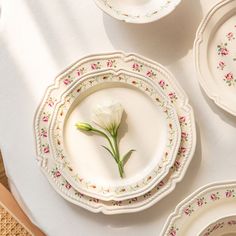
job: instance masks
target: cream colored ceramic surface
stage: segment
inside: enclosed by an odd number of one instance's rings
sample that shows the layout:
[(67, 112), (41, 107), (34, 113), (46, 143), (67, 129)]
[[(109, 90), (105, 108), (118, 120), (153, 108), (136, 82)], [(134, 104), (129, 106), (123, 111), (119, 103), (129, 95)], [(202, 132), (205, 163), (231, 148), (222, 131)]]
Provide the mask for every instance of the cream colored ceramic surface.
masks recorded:
[(209, 97), (213, 99), (220, 107), (234, 115), (236, 115), (236, 57), (236, 0), (224, 0), (216, 4), (209, 12), (202, 22), (197, 33), (195, 43), (195, 61), (200, 83)]
[[(180, 130), (178, 118), (175, 110), (171, 103), (169, 103), (163, 95), (162, 90), (154, 85), (150, 80), (144, 79), (140, 76), (121, 71), (117, 73), (111, 70), (110, 70), (80, 78), (76, 83), (71, 90), (67, 90), (60, 102), (55, 108), (55, 113), (50, 130), (52, 130), (50, 138), (50, 142), (55, 153), (56, 160), (63, 166), (58, 168), (66, 178), (78, 191), (103, 200), (122, 200), (132, 198), (144, 194), (149, 191), (168, 174), (170, 168), (174, 163), (179, 148), (180, 140)], [(132, 146), (139, 148), (139, 153), (135, 152), (132, 159), (126, 164), (126, 177), (121, 180), (117, 172), (116, 167), (113, 162), (94, 140), (75, 129), (74, 124), (79, 120), (91, 122), (91, 111), (96, 103), (104, 101), (106, 99), (115, 99), (122, 103), (126, 112), (125, 126), (120, 125), (124, 136), (121, 140), (120, 144), (124, 150), (128, 149)], [(101, 139), (97, 137), (97, 142), (102, 143)]]
[(157, 0), (159, 1), (153, 0), (127, 0), (123, 1), (115, 0), (94, 0), (97, 5), (105, 12), (111, 16), (117, 19), (122, 20), (129, 23), (146, 23), (158, 20), (172, 12), (175, 8), (182, 0)]
[(124, 201), (104, 201), (94, 198), (89, 197), (76, 191), (64, 177), (58, 169), (56, 164), (50, 157), (50, 147), (44, 143), (47, 139), (47, 132), (45, 138), (41, 128), (37, 127), (40, 124), (48, 125), (51, 121), (51, 113), (57, 101), (51, 99), (48, 93), (45, 94), (44, 100), (39, 108), (35, 121), (36, 131), (38, 135), (37, 144), (38, 152), (45, 153), (39, 158), (40, 164), (55, 189), (65, 198), (70, 201), (91, 211), (96, 212), (102, 211), (103, 213), (110, 214), (126, 213), (131, 212), (140, 211), (149, 207), (161, 199), (174, 189), (176, 183), (182, 179), (187, 168), (191, 160), (195, 147), (195, 133), (194, 120), (192, 110), (188, 103), (187, 97), (179, 87), (170, 73), (162, 66), (154, 62), (134, 54), (112, 53), (110, 54), (97, 55), (84, 58), (76, 63), (57, 78), (54, 86), (49, 87), (48, 91), (50, 91), (54, 94), (59, 83), (63, 83), (65, 89), (71, 86), (82, 74), (86, 74), (90, 70), (99, 72), (103, 68), (111, 68), (116, 69), (117, 61), (123, 65), (118, 68), (128, 68), (133, 73), (138, 74), (145, 78), (151, 78), (156, 84), (156, 86), (160, 86), (176, 108), (178, 114), (182, 132), (182, 136), (181, 145), (175, 163), (171, 169), (170, 173), (148, 193), (136, 198), (129, 199)]
[(220, 217), (219, 219), (205, 228), (199, 235), (200, 236), (232, 236), (236, 235), (236, 217), (235, 215), (231, 215), (223, 218)]
[(236, 181), (227, 181), (229, 182), (214, 183), (203, 187), (198, 190), (192, 194), (180, 203), (178, 205), (175, 210), (175, 212), (170, 215), (164, 227), (161, 236), (187, 236), (196, 235), (204, 229), (213, 222), (217, 221), (219, 218), (223, 218), (232, 215), (236, 214)]

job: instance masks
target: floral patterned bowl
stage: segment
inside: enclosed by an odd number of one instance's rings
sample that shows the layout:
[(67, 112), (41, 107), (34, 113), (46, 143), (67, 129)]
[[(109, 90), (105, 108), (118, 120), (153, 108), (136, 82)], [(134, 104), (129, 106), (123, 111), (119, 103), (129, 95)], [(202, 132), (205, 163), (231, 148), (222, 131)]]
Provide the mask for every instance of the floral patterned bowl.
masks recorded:
[(234, 215), (226, 217), (222, 218), (221, 218), (216, 221), (205, 228), (199, 235), (200, 236), (231, 236), (236, 235), (236, 216)]
[(122, 1), (118, 0), (94, 0), (98, 7), (99, 7), (105, 12), (111, 16), (117, 19), (122, 20), (129, 23), (146, 23), (156, 21), (172, 12), (175, 8), (182, 0), (125, 0)]

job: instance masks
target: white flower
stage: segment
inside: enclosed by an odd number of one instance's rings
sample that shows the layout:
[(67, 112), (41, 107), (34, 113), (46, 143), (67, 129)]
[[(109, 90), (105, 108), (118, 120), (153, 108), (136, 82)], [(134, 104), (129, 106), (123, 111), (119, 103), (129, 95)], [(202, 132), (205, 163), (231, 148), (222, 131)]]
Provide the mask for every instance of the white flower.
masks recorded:
[(111, 135), (115, 135), (120, 124), (122, 116), (123, 110), (123, 108), (121, 104), (117, 102), (113, 101), (111, 101), (97, 106), (94, 110), (92, 115), (92, 119), (94, 123), (111, 133)]

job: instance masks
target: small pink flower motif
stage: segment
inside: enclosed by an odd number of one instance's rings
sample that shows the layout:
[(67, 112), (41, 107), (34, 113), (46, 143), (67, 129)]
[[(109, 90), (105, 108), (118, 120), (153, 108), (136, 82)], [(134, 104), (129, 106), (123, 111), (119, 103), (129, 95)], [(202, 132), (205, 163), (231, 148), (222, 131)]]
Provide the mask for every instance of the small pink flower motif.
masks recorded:
[(226, 46), (228, 45), (226, 44), (221, 44), (223, 45), (219, 45), (217, 46), (218, 54), (218, 55), (225, 56), (227, 56), (229, 53), (229, 51)]
[(45, 113), (44, 114), (42, 118), (43, 123), (44, 122), (48, 122), (49, 118), (49, 115)]
[(49, 147), (48, 145), (42, 145), (43, 149), (43, 152), (46, 154), (50, 152)]
[(71, 83), (73, 81), (68, 78), (67, 78), (63, 80), (63, 82), (66, 86), (67, 85)]
[(226, 64), (222, 61), (220, 61), (217, 67), (218, 69), (223, 70), (225, 68)]
[(150, 71), (147, 71), (146, 76), (150, 78), (152, 78), (156, 77), (156, 72), (155, 74), (152, 70), (148, 70)]
[(61, 176), (61, 173), (57, 170), (56, 172), (55, 170), (54, 177), (58, 177), (57, 178)]
[(107, 63), (107, 67), (111, 68), (112, 67), (116, 67), (115, 64), (115, 60), (108, 60)]
[(139, 63), (134, 63), (132, 66), (133, 70), (136, 71), (140, 72), (142, 68), (142, 65), (137, 64)]
[(158, 185), (159, 186), (161, 187), (164, 186), (164, 181), (160, 181)]
[(181, 165), (180, 161), (176, 160), (174, 164), (175, 169), (178, 170), (181, 166)]
[(190, 214), (191, 216), (192, 211), (189, 207), (184, 209), (184, 213), (189, 216)]
[(160, 87), (164, 88), (165, 86), (165, 81), (164, 80), (160, 80), (159, 83)]
[(235, 38), (233, 32), (229, 32), (226, 36), (229, 41), (236, 39)]
[(231, 190), (227, 190), (225, 194), (226, 198), (229, 198), (234, 196), (233, 193), (235, 191)]
[(187, 141), (188, 137), (188, 134), (186, 132), (182, 132), (181, 134), (181, 138), (186, 141)]
[(65, 185), (64, 185), (67, 189), (71, 189), (72, 186), (70, 185), (71, 184), (66, 181)]
[(54, 99), (51, 97), (50, 97), (47, 102), (48, 106), (53, 107), (56, 101), (56, 99)]
[(185, 123), (186, 121), (186, 117), (182, 116), (180, 117), (179, 118), (179, 122), (181, 123)]
[(84, 74), (85, 68), (83, 67), (77, 70), (77, 75), (80, 76)]
[(177, 99), (177, 97), (175, 93), (176, 92), (170, 92), (168, 95), (172, 102)]
[(177, 230), (173, 225), (168, 233), (168, 236), (176, 236), (177, 234)]
[(199, 207), (203, 205), (204, 203), (204, 198), (202, 197), (203, 198), (198, 198), (197, 200), (197, 204)]
[(185, 154), (187, 149), (184, 147), (180, 147), (179, 152), (179, 154)]
[(234, 78), (233, 74), (231, 72), (225, 75), (225, 79), (228, 81), (232, 81)]
[(99, 62), (91, 64), (91, 69), (93, 70), (100, 69), (101, 68), (100, 63), (101, 62)]
[(47, 137), (48, 135), (46, 130), (42, 128), (41, 130), (41, 134), (39, 134), (43, 137)]
[(211, 200), (214, 201), (218, 200), (219, 198), (217, 193), (212, 193), (210, 196)]

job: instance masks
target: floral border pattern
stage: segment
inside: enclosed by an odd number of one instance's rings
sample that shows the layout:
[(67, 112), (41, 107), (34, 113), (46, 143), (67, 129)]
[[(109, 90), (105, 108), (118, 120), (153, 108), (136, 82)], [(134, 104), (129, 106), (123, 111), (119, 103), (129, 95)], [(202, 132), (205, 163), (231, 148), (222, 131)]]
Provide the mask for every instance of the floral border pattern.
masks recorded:
[[(231, 87), (235, 87), (236, 85), (236, 76), (232, 70), (232, 67), (228, 62), (234, 63), (236, 60), (236, 54), (234, 55), (233, 53), (236, 53), (236, 51), (234, 52), (231, 50), (234, 48), (236, 48), (236, 25), (232, 26), (233, 30), (228, 32), (225, 36), (225, 39), (226, 41), (217, 45), (216, 48), (218, 58), (217, 69), (221, 72), (223, 72), (223, 76), (222, 74), (223, 80), (227, 86)], [(235, 64), (235, 68), (236, 67), (236, 63)], [(226, 60), (228, 60), (228, 61), (227, 63)]]
[[(166, 192), (170, 192), (178, 181), (182, 178), (192, 157), (196, 142), (195, 135), (195, 128), (192, 111), (191, 107), (186, 102), (186, 96), (176, 88), (175, 82), (171, 80), (170, 75), (163, 69), (159, 66), (137, 55), (131, 54), (127, 55), (118, 52), (118, 53), (98, 55), (86, 58), (78, 62), (57, 78), (55, 84), (48, 88), (50, 95), (46, 93), (35, 118), (35, 131), (37, 148), (38, 160), (40, 163), (44, 172), (52, 184), (63, 197), (76, 204), (93, 212), (99, 212), (101, 211), (106, 214), (114, 214), (123, 212), (139, 211), (153, 204), (162, 198)], [(50, 96), (54, 96), (59, 92), (55, 89), (60, 83), (64, 84), (64, 89), (73, 84), (74, 81), (80, 79), (81, 75), (88, 73), (90, 71), (97, 71), (96, 67), (90, 65), (93, 64), (98, 64), (97, 61), (102, 63), (102, 68), (107, 68), (108, 64), (110, 69), (116, 66), (107, 62), (110, 60), (115, 60), (120, 63), (120, 68), (132, 68), (134, 63), (136, 63), (143, 66), (139, 73), (142, 76), (147, 77), (152, 75), (152, 80), (158, 84), (164, 91), (166, 95), (171, 94), (176, 94), (176, 97), (170, 96), (171, 101), (177, 109), (182, 132), (188, 133), (187, 139), (182, 139), (181, 144), (175, 163), (172, 167), (168, 175), (149, 192), (139, 197), (122, 201), (104, 201), (87, 196), (80, 193), (72, 187), (66, 189), (64, 184), (65, 180), (50, 157), (50, 149), (45, 154), (41, 148), (45, 141), (41, 139), (39, 126), (43, 125), (43, 123), (50, 123), (51, 116), (49, 111), (51, 108), (45, 105)], [(64, 82), (64, 81), (69, 78), (70, 83)], [(154, 73), (148, 73), (151, 69)], [(57, 171), (57, 175), (53, 174)]]
[[(182, 234), (181, 229), (188, 218), (193, 218), (196, 214), (200, 214), (199, 211), (203, 210), (216, 204), (216, 205), (224, 201), (231, 201), (232, 199), (236, 199), (236, 184), (225, 183), (225, 184), (220, 185), (216, 185), (213, 189), (213, 187), (206, 188), (203, 192), (199, 190), (201, 192), (194, 195), (192, 195), (190, 200), (185, 200), (181, 203), (179, 204), (180, 208), (175, 208), (179, 210), (177, 211), (167, 220), (166, 228), (164, 229), (163, 236), (182, 236)], [(169, 225), (168, 222), (172, 222)]]
[[(69, 181), (74, 183), (74, 187), (83, 188), (87, 191), (93, 192), (97, 194), (108, 195), (114, 194), (123, 196), (121, 195), (134, 192), (141, 189), (146, 186), (152, 181), (160, 176), (159, 178), (166, 175), (170, 161), (176, 159), (173, 155), (179, 147), (178, 134), (179, 121), (176, 119), (174, 107), (169, 107), (164, 98), (152, 87), (145, 81), (133, 76), (128, 75), (123, 72), (117, 76), (110, 72), (106, 72), (92, 78), (92, 76), (80, 83), (64, 97), (62, 102), (58, 104), (55, 112), (56, 114), (52, 122), (52, 131), (51, 136), (53, 140), (52, 145), (55, 152), (56, 160), (62, 163), (63, 169), (61, 170)], [(96, 184), (88, 181), (74, 172), (72, 166), (67, 159), (67, 154), (65, 153), (65, 149), (63, 145), (63, 133), (64, 121), (67, 113), (75, 100), (83, 93), (95, 86), (104, 83), (115, 82), (124, 83), (139, 89), (150, 97), (161, 109), (166, 119), (168, 132), (167, 142), (165, 150), (164, 149), (162, 160), (149, 174), (139, 181), (132, 184), (116, 187), (109, 187), (99, 186)], [(188, 135), (185, 131), (181, 135), (187, 140)]]

